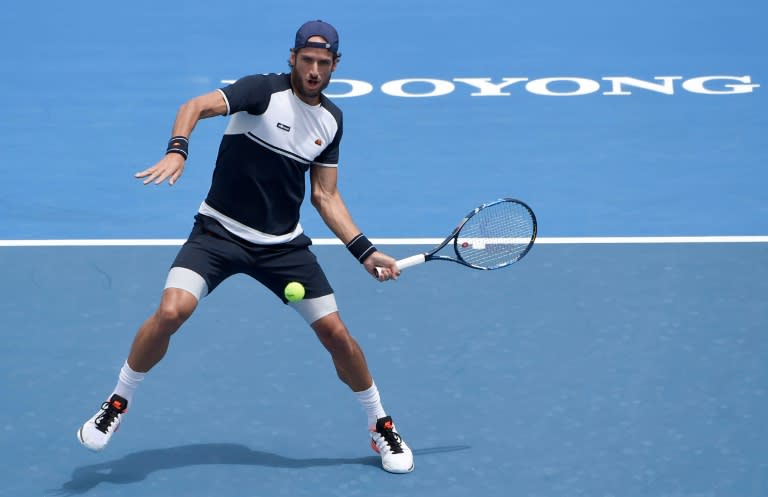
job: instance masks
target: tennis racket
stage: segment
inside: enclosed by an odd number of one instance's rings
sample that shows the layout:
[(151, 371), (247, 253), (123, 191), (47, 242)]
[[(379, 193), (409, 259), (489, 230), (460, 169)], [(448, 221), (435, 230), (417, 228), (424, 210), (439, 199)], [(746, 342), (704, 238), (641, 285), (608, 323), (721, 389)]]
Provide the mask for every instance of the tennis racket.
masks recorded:
[[(485, 270), (494, 270), (508, 266), (522, 259), (532, 249), (537, 233), (537, 221), (533, 210), (522, 201), (510, 198), (503, 198), (482, 205), (469, 212), (446, 239), (430, 251), (398, 260), (397, 265), (401, 270), (429, 261), (439, 260), (455, 262), (474, 269)], [(453, 254), (447, 247), (452, 246)]]

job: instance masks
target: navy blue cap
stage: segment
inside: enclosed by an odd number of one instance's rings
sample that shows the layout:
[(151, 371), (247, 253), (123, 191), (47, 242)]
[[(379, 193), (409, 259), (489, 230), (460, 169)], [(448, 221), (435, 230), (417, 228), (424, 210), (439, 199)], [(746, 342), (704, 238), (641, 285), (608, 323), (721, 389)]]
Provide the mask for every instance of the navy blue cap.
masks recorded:
[[(318, 48), (325, 48), (333, 53), (338, 55), (339, 39), (337, 31), (332, 25), (320, 20), (308, 21), (299, 28), (296, 34), (294, 49), (298, 49), (307, 47)], [(328, 43), (314, 42), (307, 41), (313, 36), (319, 36), (325, 39)]]

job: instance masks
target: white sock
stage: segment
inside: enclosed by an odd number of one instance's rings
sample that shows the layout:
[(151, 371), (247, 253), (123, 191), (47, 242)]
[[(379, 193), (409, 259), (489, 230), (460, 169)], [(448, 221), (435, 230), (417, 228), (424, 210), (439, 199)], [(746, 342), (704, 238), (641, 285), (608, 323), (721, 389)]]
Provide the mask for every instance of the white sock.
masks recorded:
[(378, 390), (375, 383), (372, 383), (371, 387), (366, 390), (358, 392), (354, 392), (367, 415), (369, 428), (374, 428), (378, 419), (387, 416), (383, 408)]
[(113, 393), (119, 395), (127, 400), (130, 407), (134, 392), (147, 374), (133, 371), (126, 361), (122, 367), (119, 376), (118, 382)]

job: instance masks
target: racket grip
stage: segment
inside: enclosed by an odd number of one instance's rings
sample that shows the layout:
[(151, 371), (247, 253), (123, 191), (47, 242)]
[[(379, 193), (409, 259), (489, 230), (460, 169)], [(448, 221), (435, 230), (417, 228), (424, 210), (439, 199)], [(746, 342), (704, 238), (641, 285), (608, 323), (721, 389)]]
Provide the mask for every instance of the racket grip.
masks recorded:
[[(403, 269), (417, 265), (426, 262), (425, 254), (418, 254), (413, 256), (412, 256), (396, 261), (397, 267), (402, 270)], [(377, 273), (380, 273), (380, 268), (376, 267)]]
[(417, 265), (425, 262), (426, 259), (424, 254), (416, 254), (418, 255), (411, 256), (397, 261), (397, 265), (400, 270)]

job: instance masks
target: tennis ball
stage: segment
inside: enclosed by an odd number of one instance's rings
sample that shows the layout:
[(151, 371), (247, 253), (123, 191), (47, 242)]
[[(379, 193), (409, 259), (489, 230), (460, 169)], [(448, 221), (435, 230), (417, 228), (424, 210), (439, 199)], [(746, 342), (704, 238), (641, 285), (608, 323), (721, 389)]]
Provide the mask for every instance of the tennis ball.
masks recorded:
[(290, 302), (295, 302), (299, 301), (303, 299), (305, 295), (305, 288), (301, 283), (297, 282), (291, 282), (286, 285), (284, 290), (284, 294), (286, 299)]

